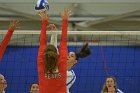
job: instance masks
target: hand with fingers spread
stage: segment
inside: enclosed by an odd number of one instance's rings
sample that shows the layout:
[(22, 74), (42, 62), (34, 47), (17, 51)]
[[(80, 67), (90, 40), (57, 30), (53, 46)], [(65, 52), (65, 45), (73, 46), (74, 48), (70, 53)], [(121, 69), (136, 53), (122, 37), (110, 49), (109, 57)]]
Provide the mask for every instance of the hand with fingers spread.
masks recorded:
[(64, 19), (68, 19), (70, 15), (71, 17), (72, 13), (71, 10), (65, 8), (63, 12), (61, 13), (61, 17)]
[(39, 13), (39, 17), (40, 16), (42, 20), (48, 20), (50, 18), (49, 15), (48, 16), (46, 12), (48, 11), (40, 11)]
[(10, 22), (9, 29), (13, 31), (17, 28), (19, 28), (19, 20), (14, 20)]

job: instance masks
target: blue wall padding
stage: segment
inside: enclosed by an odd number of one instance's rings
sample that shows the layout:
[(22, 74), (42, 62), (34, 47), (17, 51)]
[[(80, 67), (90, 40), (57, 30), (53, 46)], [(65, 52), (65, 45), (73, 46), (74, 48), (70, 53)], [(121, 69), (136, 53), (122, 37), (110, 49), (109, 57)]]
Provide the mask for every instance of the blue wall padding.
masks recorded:
[[(140, 79), (140, 48), (138, 47), (112, 46), (91, 46), (92, 52), (92, 56), (91, 54), (88, 58), (80, 59), (77, 65), (73, 68), (77, 77), (76, 81), (70, 90), (71, 92), (72, 93), (100, 93), (100, 92), (105, 81), (106, 76), (108, 75), (112, 75), (116, 77), (118, 82), (118, 87), (125, 93), (140, 93), (140, 87), (139, 89)], [(29, 93), (29, 89), (31, 84), (35, 82), (38, 82), (37, 63), (37, 56), (38, 48), (37, 46), (25, 47), (13, 47), (13, 46), (7, 48), (2, 60), (0, 63), (0, 73), (4, 75), (7, 81), (8, 85), (7, 90), (6, 88), (6, 93)], [(75, 50), (73, 51), (79, 50), (74, 47), (70, 46), (72, 47), (68, 47), (70, 51)]]

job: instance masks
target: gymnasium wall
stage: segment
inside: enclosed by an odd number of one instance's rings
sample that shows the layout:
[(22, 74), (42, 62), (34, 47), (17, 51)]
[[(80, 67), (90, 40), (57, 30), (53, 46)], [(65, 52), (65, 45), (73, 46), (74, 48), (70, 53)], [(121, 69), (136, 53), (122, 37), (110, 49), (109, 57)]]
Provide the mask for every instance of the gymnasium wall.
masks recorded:
[[(73, 68), (77, 77), (75, 84), (73, 85), (71, 89), (70, 88), (71, 93), (100, 93), (100, 92), (105, 81), (105, 77), (109, 75), (112, 75), (116, 77), (118, 82), (118, 88), (124, 92), (125, 93), (140, 93), (139, 83), (140, 83), (140, 54), (140, 49), (139, 47), (121, 46), (91, 46), (92, 51), (92, 55), (88, 57), (83, 59), (79, 59), (79, 61), (77, 65)], [(38, 82), (37, 65), (37, 57), (38, 47), (36, 46), (26, 46), (22, 47), (16, 46), (9, 46), (6, 50), (6, 51), (2, 60), (0, 63), (0, 73), (4, 75), (7, 81), (8, 85), (7, 90), (6, 88), (6, 93), (29, 93), (29, 89), (31, 84), (35, 82)], [(69, 50), (69, 51), (76, 50), (78, 50), (77, 47), (71, 46), (70, 45)]]

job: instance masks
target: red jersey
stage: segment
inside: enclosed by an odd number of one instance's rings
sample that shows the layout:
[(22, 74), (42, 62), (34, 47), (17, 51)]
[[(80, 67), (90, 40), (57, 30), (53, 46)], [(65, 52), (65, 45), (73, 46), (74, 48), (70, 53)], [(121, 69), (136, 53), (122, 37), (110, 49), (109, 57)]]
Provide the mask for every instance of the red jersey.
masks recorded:
[(67, 46), (67, 34), (68, 20), (66, 19), (64, 20), (63, 18), (62, 25), (62, 33), (60, 42), (59, 53), (58, 68), (58, 72), (50, 74), (51, 73), (45, 74), (44, 71), (44, 64), (43, 60), (44, 54), (44, 50), (47, 46), (46, 41), (46, 29), (48, 22), (47, 20), (43, 20), (42, 22), (42, 26), (40, 38), (40, 44), (38, 54), (38, 67), (39, 83), (39, 93), (66, 93), (66, 77), (67, 65), (66, 67), (67, 63), (66, 64), (67, 60), (68, 51)]
[(8, 44), (14, 31), (11, 29), (9, 29), (1, 44), (0, 47), (0, 62), (2, 58)]

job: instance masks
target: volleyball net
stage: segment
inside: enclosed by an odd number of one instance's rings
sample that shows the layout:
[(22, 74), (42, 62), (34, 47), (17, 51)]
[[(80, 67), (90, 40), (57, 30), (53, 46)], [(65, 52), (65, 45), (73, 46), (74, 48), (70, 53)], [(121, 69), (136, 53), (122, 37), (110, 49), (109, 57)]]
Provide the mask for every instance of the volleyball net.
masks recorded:
[[(105, 82), (105, 77), (111, 75), (115, 76), (117, 79), (118, 87), (123, 91), (127, 93), (140, 93), (140, 90), (138, 85), (140, 82), (140, 67), (139, 69), (140, 63), (140, 32), (138, 31), (68, 31), (68, 50), (71, 51), (78, 51), (81, 46), (86, 42), (88, 42), (90, 47), (92, 51), (92, 55), (86, 58), (82, 59), (80, 59), (73, 69), (75, 72), (77, 78), (76, 81), (70, 90), (71, 92), (72, 93), (98, 93), (101, 91), (102, 87)], [(0, 63), (0, 73), (4, 75), (6, 78), (8, 85), (6, 89), (7, 93), (29, 93), (29, 89), (31, 84), (35, 82), (38, 82), (37, 63), (37, 57), (39, 41), (40, 31), (28, 31), (21, 30), (19, 31), (15, 31), (6, 50), (3, 58), (1, 62)], [(2, 41), (7, 31), (6, 30), (0, 32), (0, 42)], [(47, 31), (47, 42), (49, 43), (51, 35), (51, 32)], [(61, 34), (61, 31), (55, 31), (58, 35), (58, 47), (59, 45), (60, 38)]]

